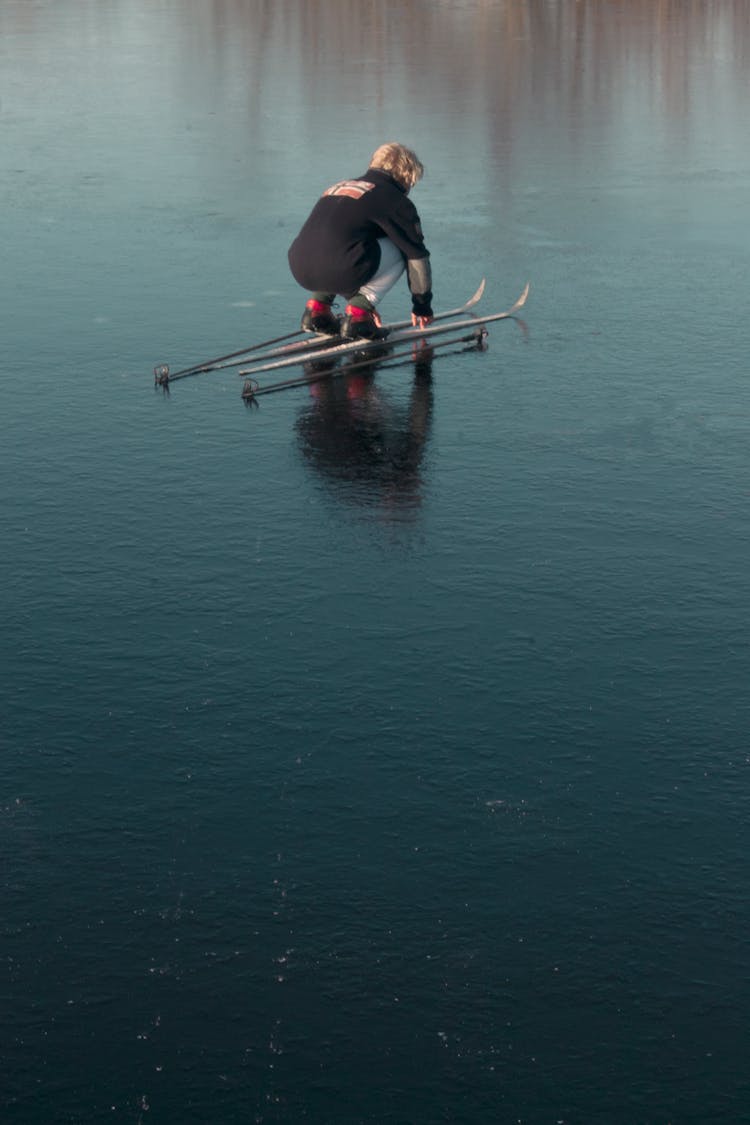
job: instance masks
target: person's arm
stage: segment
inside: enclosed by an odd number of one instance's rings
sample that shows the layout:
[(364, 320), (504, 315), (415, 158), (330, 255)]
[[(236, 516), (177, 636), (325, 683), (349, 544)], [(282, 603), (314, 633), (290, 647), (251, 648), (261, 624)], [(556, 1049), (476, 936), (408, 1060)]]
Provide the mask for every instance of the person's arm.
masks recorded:
[(432, 279), (430, 257), (426, 257), (407, 260), (407, 271), (408, 283), (412, 296), (412, 325), (423, 329), (433, 320), (432, 297)]
[(429, 252), (425, 246), (419, 214), (408, 196), (397, 194), (396, 203), (393, 207), (393, 195), (388, 196), (389, 210), (378, 215), (375, 222), (401, 251), (406, 261), (408, 285), (412, 296), (412, 324), (423, 328), (433, 320), (432, 299), (432, 278)]

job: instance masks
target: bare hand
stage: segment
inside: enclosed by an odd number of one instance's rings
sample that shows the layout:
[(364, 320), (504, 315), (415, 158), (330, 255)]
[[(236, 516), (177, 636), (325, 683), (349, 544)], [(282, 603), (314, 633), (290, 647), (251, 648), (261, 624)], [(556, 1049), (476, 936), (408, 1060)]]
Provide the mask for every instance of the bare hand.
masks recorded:
[(412, 325), (422, 330), (426, 328), (433, 320), (433, 316), (426, 317), (422, 316), (422, 317), (416, 315), (413, 312), (411, 316)]

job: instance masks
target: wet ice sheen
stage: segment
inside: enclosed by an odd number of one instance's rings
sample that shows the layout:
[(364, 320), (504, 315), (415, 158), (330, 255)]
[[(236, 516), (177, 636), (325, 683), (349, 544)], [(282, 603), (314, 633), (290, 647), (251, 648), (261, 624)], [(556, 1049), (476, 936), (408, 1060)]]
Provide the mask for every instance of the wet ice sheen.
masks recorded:
[[(1, 1098), (3, 1122), (412, 1121), (737, 1122), (744, 1112), (747, 919), (747, 411), (742, 347), (748, 257), (745, 3), (379, 3), (78, 2), (11, 1), (0, 5), (3, 407), (3, 713), (0, 816), (5, 970)], [(374, 146), (392, 137), (415, 146), (428, 171), (415, 193), (434, 263), (436, 308), (455, 307), (487, 276), (483, 309), (504, 309), (532, 279), (524, 323), (493, 327), (488, 351), (287, 392), (246, 410), (231, 370), (153, 390), (154, 364), (181, 366), (291, 330), (305, 300), (286, 270), (286, 250), (319, 190), (362, 169)], [(409, 314), (404, 288), (388, 297), (387, 319)]]

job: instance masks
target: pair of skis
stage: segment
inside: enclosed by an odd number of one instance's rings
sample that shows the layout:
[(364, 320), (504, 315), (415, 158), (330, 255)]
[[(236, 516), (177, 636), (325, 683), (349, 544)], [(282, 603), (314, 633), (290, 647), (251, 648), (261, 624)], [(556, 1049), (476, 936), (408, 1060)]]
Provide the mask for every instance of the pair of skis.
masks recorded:
[[(474, 347), (486, 334), (486, 323), (511, 318), (525, 303), (529, 290), (529, 283), (514, 304), (504, 312), (481, 316), (471, 313), (470, 318), (461, 319), (481, 300), (485, 286), (484, 278), (474, 294), (460, 307), (437, 314), (430, 325), (423, 329), (413, 327), (410, 320), (393, 323), (385, 327), (383, 338), (376, 340), (352, 340), (333, 344), (330, 335), (315, 335), (290, 343), (293, 338), (304, 334), (301, 329), (249, 347), (235, 351), (171, 373), (168, 364), (157, 365), (154, 369), (155, 384), (166, 388), (173, 381), (196, 374), (240, 366), (248, 361), (253, 365), (238, 371), (247, 381), (242, 396), (247, 398), (276, 389), (311, 381), (323, 377), (324, 373), (260, 388), (255, 381), (255, 376), (263, 372), (317, 360), (331, 362), (354, 353), (365, 362), (368, 355), (372, 358), (401, 343), (429, 342), (432, 347), (444, 345), (433, 341), (434, 337), (450, 332), (462, 332), (466, 334), (444, 344), (474, 341)], [(392, 353), (388, 359), (402, 358)]]
[[(174, 381), (194, 375), (239, 366), (247, 361), (257, 363), (279, 356), (296, 356), (330, 346), (332, 337), (324, 334), (311, 335), (299, 329), (262, 342), (215, 357), (171, 373), (168, 363), (154, 366), (155, 384), (165, 386)], [(486, 285), (483, 278), (478, 288), (471, 298), (459, 308), (442, 313), (434, 319), (440, 320), (460, 315), (469, 311), (482, 297)], [(411, 326), (411, 321), (404, 320), (388, 326), (391, 331)], [(301, 336), (306, 337), (293, 343), (287, 342)]]

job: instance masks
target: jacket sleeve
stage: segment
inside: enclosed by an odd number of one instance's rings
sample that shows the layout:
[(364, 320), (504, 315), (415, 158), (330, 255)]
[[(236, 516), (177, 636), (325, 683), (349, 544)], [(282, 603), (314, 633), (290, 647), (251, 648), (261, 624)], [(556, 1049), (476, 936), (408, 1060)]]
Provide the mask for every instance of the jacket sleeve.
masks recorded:
[(423, 258), (407, 260), (407, 273), (409, 288), (412, 294), (412, 303), (413, 311), (417, 316), (432, 317), (433, 313), (431, 305), (433, 295), (432, 287), (431, 264), (429, 256)]

